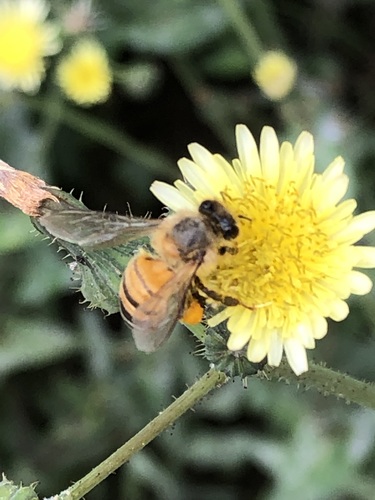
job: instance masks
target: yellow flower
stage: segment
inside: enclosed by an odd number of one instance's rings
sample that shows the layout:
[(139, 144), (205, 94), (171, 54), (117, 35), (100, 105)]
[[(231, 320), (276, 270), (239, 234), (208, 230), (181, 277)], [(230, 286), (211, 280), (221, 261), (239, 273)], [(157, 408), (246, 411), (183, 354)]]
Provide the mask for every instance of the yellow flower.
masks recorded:
[(99, 42), (91, 39), (84, 39), (77, 42), (70, 54), (61, 61), (57, 69), (57, 79), (60, 86), (69, 99), (81, 105), (90, 105), (104, 102), (108, 97), (110, 93), (112, 84), (112, 73), (110, 67), (108, 58), (105, 50)]
[(159, 199), (174, 211), (196, 207), (205, 199), (219, 200), (235, 218), (239, 227), (239, 235), (235, 238), (237, 254), (228, 253), (218, 257), (218, 267), (207, 276), (199, 276), (205, 287), (219, 294), (237, 299), (240, 305), (225, 307), (207, 322), (213, 327), (226, 319), (229, 332), (228, 348), (233, 351), (242, 350), (247, 344), (247, 358), (253, 362), (259, 362), (267, 355), (269, 365), (278, 366), (284, 350), (289, 363), (297, 376), (308, 369), (306, 350), (315, 348), (315, 340), (327, 335), (327, 317), (340, 321), (346, 317), (349, 311), (346, 301), (351, 294), (367, 294), (372, 286), (371, 280), (364, 274), (352, 268), (375, 267), (375, 247), (353, 246), (367, 233), (375, 228), (375, 211), (352, 216), (357, 203), (352, 199), (340, 201), (347, 191), (348, 177), (343, 173), (344, 160), (338, 156), (321, 175), (314, 172), (314, 152), (313, 137), (307, 132), (301, 133), (294, 146), (286, 141), (280, 147), (274, 130), (268, 126), (262, 130), (259, 153), (253, 136), (244, 125), (238, 125), (236, 131), (238, 154), (232, 165), (219, 155), (211, 153), (198, 144), (190, 144), (189, 150), (193, 160), (183, 158), (178, 162), (185, 181), (177, 180), (174, 187), (158, 181), (152, 185), (151, 190)]
[(287, 96), (294, 86), (297, 74), (297, 67), (294, 61), (285, 54), (279, 51), (268, 51), (261, 56), (254, 69), (253, 78), (264, 94), (271, 100), (277, 101), (282, 99)]
[(0, 5), (0, 87), (6, 90), (17, 89), (27, 92), (34, 92), (38, 90), (45, 71), (44, 57), (54, 54), (60, 50), (61, 46), (58, 36), (58, 29), (51, 24), (45, 21), (49, 11), (47, 4), (44, 0), (1, 0)]

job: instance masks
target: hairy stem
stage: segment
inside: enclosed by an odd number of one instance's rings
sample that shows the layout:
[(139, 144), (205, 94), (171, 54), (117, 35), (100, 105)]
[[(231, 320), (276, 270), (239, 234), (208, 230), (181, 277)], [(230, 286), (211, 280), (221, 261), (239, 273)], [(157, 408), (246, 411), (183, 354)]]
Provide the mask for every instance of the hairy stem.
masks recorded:
[(297, 383), (308, 389), (314, 388), (324, 395), (331, 395), (349, 402), (370, 408), (375, 409), (375, 385), (371, 383), (355, 379), (348, 375), (337, 372), (321, 365), (309, 362), (309, 371), (297, 377), (293, 372), (285, 360), (276, 368), (266, 366), (263, 371), (258, 373), (258, 376), (270, 380), (278, 380), (290, 383)]
[(61, 493), (58, 498), (62, 498), (72, 500), (79, 500), (107, 477), (125, 463), (136, 453), (142, 449), (163, 431), (171, 425), (182, 415), (196, 404), (201, 399), (213, 389), (223, 384), (226, 380), (226, 376), (221, 372), (214, 370), (210, 370), (204, 375), (191, 387), (187, 390), (166, 409), (161, 413), (126, 443), (105, 460), (67, 490)]

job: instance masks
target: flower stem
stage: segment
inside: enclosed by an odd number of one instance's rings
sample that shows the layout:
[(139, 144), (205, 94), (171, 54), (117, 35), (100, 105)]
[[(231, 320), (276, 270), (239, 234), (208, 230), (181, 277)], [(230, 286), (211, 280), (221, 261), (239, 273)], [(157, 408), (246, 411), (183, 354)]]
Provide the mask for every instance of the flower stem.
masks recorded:
[(179, 79), (182, 86), (191, 99), (203, 119), (214, 133), (215, 133), (223, 145), (230, 151), (233, 147), (233, 143), (231, 139), (233, 127), (231, 116), (232, 109), (231, 104), (228, 104), (228, 97), (219, 93), (203, 81), (197, 68), (185, 57), (179, 56), (169, 59), (174, 72)]
[(253, 67), (259, 58), (263, 51), (261, 42), (256, 31), (246, 15), (238, 0), (218, 0), (219, 3), (228, 16), (234, 29), (242, 40), (250, 61), (251, 67)]
[(318, 364), (309, 362), (309, 371), (297, 377), (290, 368), (286, 361), (282, 361), (279, 367), (275, 368), (266, 366), (263, 371), (257, 376), (271, 380), (283, 380), (287, 382), (296, 382), (308, 389), (314, 388), (324, 395), (332, 395), (351, 403), (355, 403), (362, 406), (375, 409), (375, 385), (371, 383), (355, 379), (348, 375), (337, 372)]
[(196, 403), (213, 389), (223, 384), (226, 380), (226, 376), (221, 372), (214, 370), (210, 370), (204, 375), (191, 387), (187, 390), (166, 409), (148, 424), (131, 439), (85, 476), (68, 489), (60, 494), (60, 498), (69, 498), (69, 500), (79, 500), (112, 473), (125, 463), (137, 452), (142, 449), (163, 431), (176, 421), (180, 416), (193, 407)]
[(84, 112), (64, 106), (63, 108), (58, 108), (58, 104), (52, 101), (48, 98), (41, 98), (33, 96), (32, 98), (25, 97), (28, 106), (33, 109), (45, 115), (54, 115), (57, 110), (60, 114), (60, 121), (74, 130), (90, 138), (142, 166), (148, 170), (158, 175), (163, 174), (166, 178), (174, 179), (176, 174), (176, 168), (173, 162), (158, 151), (139, 143), (124, 132), (121, 132), (107, 123), (91, 114), (90, 115)]

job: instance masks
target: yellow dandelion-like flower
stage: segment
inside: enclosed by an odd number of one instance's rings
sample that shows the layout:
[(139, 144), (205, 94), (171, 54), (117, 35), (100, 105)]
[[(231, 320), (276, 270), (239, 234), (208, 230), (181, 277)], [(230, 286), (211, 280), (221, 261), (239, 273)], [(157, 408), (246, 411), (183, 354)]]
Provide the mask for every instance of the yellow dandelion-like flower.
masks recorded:
[(47, 3), (42, 0), (1, 0), (0, 5), (0, 87), (6, 90), (17, 89), (27, 92), (34, 92), (38, 90), (45, 71), (44, 57), (55, 54), (60, 50), (61, 46), (58, 36), (58, 29), (50, 23), (45, 21), (49, 11)]
[(254, 69), (253, 74), (253, 78), (264, 94), (271, 100), (277, 101), (282, 99), (288, 95), (292, 89), (295, 83), (297, 74), (297, 67), (294, 61), (281, 51), (268, 51), (261, 56)]
[(178, 162), (185, 181), (177, 180), (174, 187), (158, 181), (152, 185), (151, 190), (159, 199), (174, 211), (197, 207), (204, 199), (218, 200), (235, 218), (239, 228), (239, 235), (234, 239), (236, 251), (218, 256), (218, 266), (207, 276), (198, 276), (206, 288), (220, 295), (233, 298), (239, 304), (224, 308), (207, 322), (213, 327), (226, 319), (230, 336), (227, 348), (236, 352), (247, 346), (247, 358), (253, 362), (259, 362), (267, 356), (269, 365), (278, 366), (284, 350), (289, 363), (297, 376), (308, 369), (306, 350), (314, 348), (316, 340), (327, 334), (327, 317), (341, 322), (350, 311), (345, 300), (352, 294), (368, 294), (373, 284), (365, 274), (353, 269), (375, 267), (375, 247), (353, 246), (367, 233), (375, 228), (375, 210), (353, 217), (356, 202), (352, 199), (340, 201), (347, 191), (348, 177), (343, 173), (344, 159), (337, 157), (322, 174), (314, 173), (314, 152), (313, 137), (307, 132), (301, 133), (294, 146), (287, 141), (279, 145), (275, 131), (269, 127), (264, 128), (261, 135), (259, 152), (253, 137), (245, 125), (238, 125), (236, 131), (238, 154), (232, 165), (219, 155), (211, 153), (198, 144), (190, 144), (189, 150), (193, 160), (183, 158)]
[(92, 39), (82, 39), (76, 43), (69, 55), (62, 59), (57, 69), (57, 79), (60, 86), (68, 98), (80, 105), (90, 105), (104, 102), (108, 97), (110, 93), (112, 84), (112, 73), (106, 51), (100, 43)]

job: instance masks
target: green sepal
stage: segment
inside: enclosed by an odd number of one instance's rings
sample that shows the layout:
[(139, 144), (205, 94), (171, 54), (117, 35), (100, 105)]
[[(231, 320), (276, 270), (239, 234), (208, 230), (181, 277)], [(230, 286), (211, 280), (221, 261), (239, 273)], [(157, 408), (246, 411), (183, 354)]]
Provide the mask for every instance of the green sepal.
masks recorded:
[(35, 492), (36, 483), (29, 486), (16, 485), (13, 481), (9, 481), (3, 474), (0, 484), (0, 500), (38, 500), (38, 497)]
[[(32, 217), (31, 220), (36, 229), (59, 245), (59, 250), (65, 250), (74, 261), (69, 265), (73, 273), (73, 278), (81, 282), (79, 289), (87, 302), (89, 308), (99, 308), (110, 314), (119, 312), (119, 304), (118, 293), (122, 275), (127, 264), (138, 247), (147, 243), (148, 239), (143, 238), (107, 248), (93, 249), (86, 249), (77, 244), (68, 242), (54, 234), (54, 229), (62, 229), (63, 219), (60, 228), (47, 227), (43, 223), (43, 216), (41, 217)], [(74, 211), (75, 209), (91, 211), (80, 201), (69, 194), (57, 189), (50, 188), (47, 190), (57, 197), (58, 202), (47, 200), (41, 209), (42, 213), (47, 215), (49, 211), (70, 210)]]
[(227, 346), (227, 342), (229, 337), (229, 332), (225, 323), (222, 323), (214, 328), (208, 328), (206, 331), (206, 335), (203, 341), (204, 346), (204, 350), (203, 354), (205, 358), (213, 364), (216, 369), (223, 372), (230, 377), (241, 377), (242, 379), (248, 376), (255, 375), (262, 367), (262, 363), (251, 363), (246, 357), (246, 350), (236, 351), (230, 351)]

